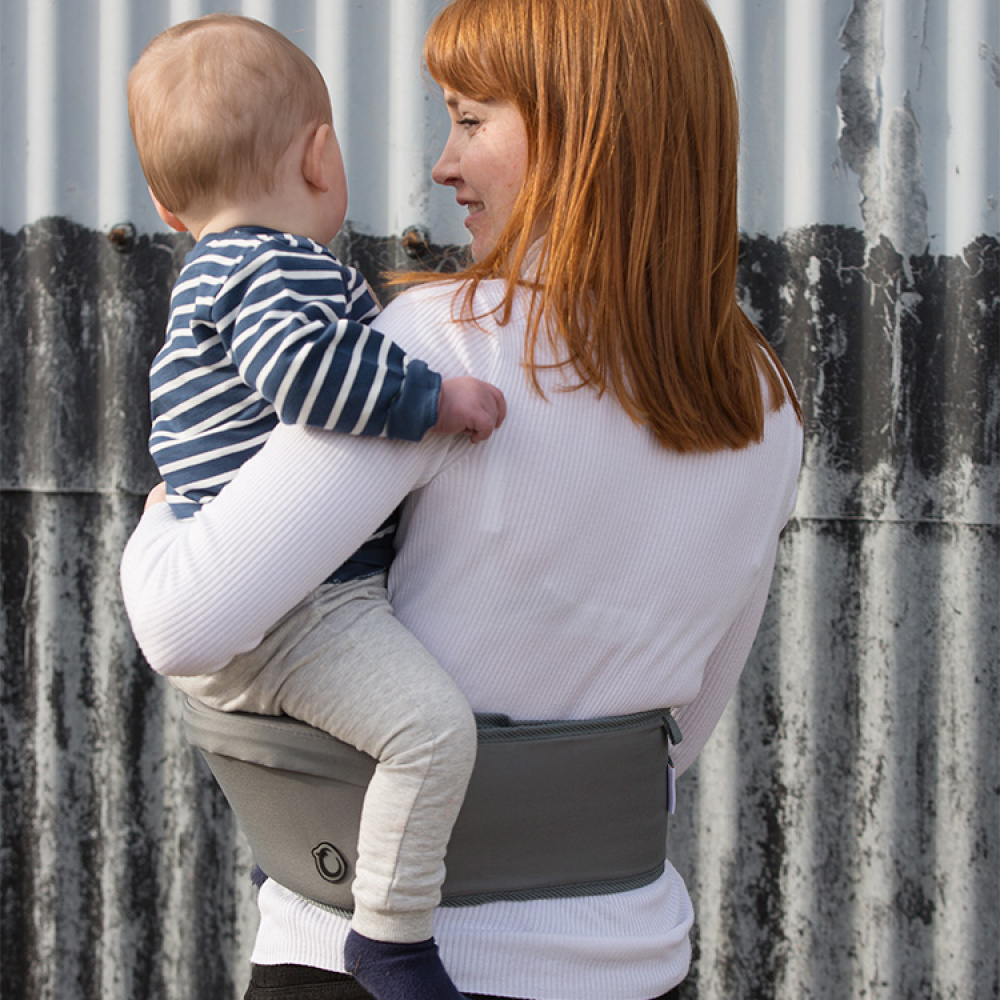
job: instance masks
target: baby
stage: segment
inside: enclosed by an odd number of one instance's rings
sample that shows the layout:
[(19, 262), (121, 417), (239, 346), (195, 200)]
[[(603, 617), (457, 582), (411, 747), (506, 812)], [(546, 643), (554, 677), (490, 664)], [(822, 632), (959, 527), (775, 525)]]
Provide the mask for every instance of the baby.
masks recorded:
[[(170, 28), (151, 42), (128, 77), (129, 116), (139, 156), (158, 213), (174, 229), (190, 231), (197, 241), (174, 287), (165, 344), (150, 371), (153, 424), (150, 445), (176, 516), (190, 516), (219, 493), (281, 421), (358, 434), (418, 441), (426, 432), (467, 433), (474, 442), (486, 439), (503, 420), (506, 406), (499, 389), (472, 378), (443, 379), (366, 325), (379, 309), (364, 279), (325, 249), (343, 224), (348, 196), (327, 88), (313, 61), (281, 34), (251, 18), (213, 14)], [(210, 674), (172, 679), (183, 691), (220, 710), (290, 715), (329, 732), (375, 757), (378, 764), (364, 803), (354, 884), (355, 909), (344, 952), (347, 968), (377, 1000), (444, 1000), (461, 997), (441, 963), (433, 937), (433, 909), (440, 899), (445, 850), (470, 777), (475, 751), (475, 723), (467, 703), (446, 673), (393, 616), (384, 590), (396, 520), (391, 516), (354, 556), (266, 636), (261, 645)]]

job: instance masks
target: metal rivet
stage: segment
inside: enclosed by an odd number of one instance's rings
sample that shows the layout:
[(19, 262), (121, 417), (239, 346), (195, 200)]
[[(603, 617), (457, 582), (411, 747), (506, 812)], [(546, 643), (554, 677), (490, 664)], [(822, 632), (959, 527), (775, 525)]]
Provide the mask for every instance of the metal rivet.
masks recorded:
[(430, 253), (430, 233), (422, 226), (411, 226), (404, 230), (401, 236), (401, 245), (405, 253), (413, 259), (421, 259)]
[(124, 222), (113, 226), (106, 236), (108, 240), (116, 251), (120, 253), (126, 253), (133, 249), (136, 237), (136, 231), (134, 226), (128, 222)]

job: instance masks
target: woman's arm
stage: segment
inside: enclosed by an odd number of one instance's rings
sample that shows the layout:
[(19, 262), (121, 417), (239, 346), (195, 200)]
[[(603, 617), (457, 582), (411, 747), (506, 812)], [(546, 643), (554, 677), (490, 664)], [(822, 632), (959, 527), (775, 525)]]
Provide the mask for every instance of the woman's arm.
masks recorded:
[(675, 710), (674, 714), (681, 731), (682, 742), (670, 752), (679, 776), (692, 764), (714, 730), (737, 685), (753, 645), (768, 596), (773, 564), (773, 559), (771, 565), (759, 573), (756, 584), (742, 610), (715, 648), (707, 661), (701, 687), (698, 694), (692, 702)]
[(220, 495), (195, 516), (180, 522), (161, 503), (145, 513), (122, 556), (121, 579), (126, 607), (137, 639), (152, 668), (163, 674), (190, 675), (218, 670), (234, 656), (254, 648), (273, 625), (351, 555), (413, 488), (423, 484), (447, 457), (470, 447), (464, 440), (434, 435), (417, 444), (341, 435), (313, 429), (281, 425)]

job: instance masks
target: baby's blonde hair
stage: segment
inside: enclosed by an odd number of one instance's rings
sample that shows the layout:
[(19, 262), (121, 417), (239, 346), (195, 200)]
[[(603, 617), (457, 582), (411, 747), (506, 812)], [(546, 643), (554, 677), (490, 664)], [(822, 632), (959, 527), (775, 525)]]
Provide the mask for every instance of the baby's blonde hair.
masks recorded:
[(176, 214), (206, 202), (231, 201), (270, 193), (279, 160), (299, 132), (312, 124), (333, 124), (330, 98), (322, 75), (309, 57), (281, 33), (256, 20), (239, 15), (213, 14), (170, 27), (151, 41), (130, 73), (127, 92), (130, 123), (142, 168), (153, 196), (167, 209)]

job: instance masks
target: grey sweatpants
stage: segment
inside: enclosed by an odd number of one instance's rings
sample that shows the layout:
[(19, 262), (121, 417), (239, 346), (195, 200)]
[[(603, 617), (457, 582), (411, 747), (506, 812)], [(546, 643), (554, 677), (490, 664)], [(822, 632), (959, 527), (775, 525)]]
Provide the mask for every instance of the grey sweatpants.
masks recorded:
[(254, 651), (236, 657), (215, 674), (170, 678), (179, 689), (217, 710), (289, 715), (324, 730), (374, 757), (378, 763), (364, 801), (360, 828), (352, 926), (360, 933), (377, 940), (401, 942), (425, 940), (433, 935), (432, 911), (440, 899), (446, 847), (466, 790), (475, 757), (476, 737), (473, 713), (451, 678), (395, 617), (386, 596), (384, 576), (343, 584), (323, 585), (281, 620)]

